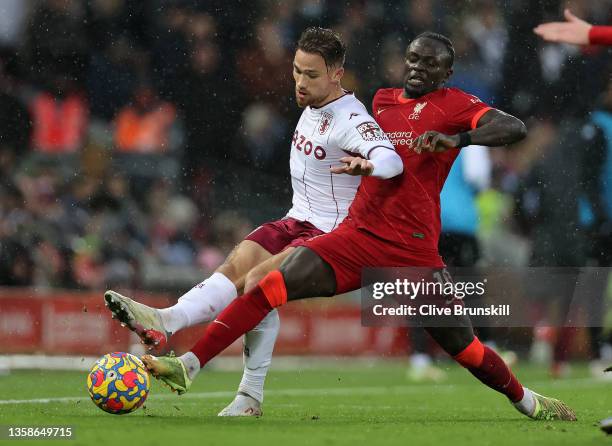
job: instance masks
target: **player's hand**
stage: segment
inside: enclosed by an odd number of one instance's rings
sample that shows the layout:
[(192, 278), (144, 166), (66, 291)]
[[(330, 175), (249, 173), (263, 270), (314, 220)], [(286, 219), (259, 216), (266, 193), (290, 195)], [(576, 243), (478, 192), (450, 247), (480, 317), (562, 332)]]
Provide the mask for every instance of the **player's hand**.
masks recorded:
[(589, 42), (589, 32), (592, 25), (572, 14), (569, 9), (565, 9), (564, 14), (566, 22), (553, 22), (541, 24), (534, 28), (534, 32), (545, 40), (553, 42), (559, 42), (580, 45), (587, 45)]
[(346, 174), (356, 176), (368, 176), (372, 174), (374, 167), (372, 163), (368, 160), (360, 157), (347, 156), (340, 159), (340, 162), (344, 164), (339, 166), (331, 167), (331, 172), (337, 174)]
[(411, 146), (412, 150), (419, 154), (424, 151), (429, 152), (442, 152), (455, 147), (459, 144), (459, 135), (448, 135), (435, 131), (426, 131), (413, 142)]

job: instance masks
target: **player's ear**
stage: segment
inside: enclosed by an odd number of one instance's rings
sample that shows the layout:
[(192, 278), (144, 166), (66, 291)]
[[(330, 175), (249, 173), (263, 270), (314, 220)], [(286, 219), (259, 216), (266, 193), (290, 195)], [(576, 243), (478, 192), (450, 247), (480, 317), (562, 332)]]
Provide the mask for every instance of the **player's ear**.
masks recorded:
[(447, 71), (446, 76), (443, 82), (444, 83), (446, 83), (451, 76), (452, 76), (453, 72), (454, 72), (452, 67), (450, 67)]
[(339, 82), (343, 76), (344, 74), (344, 68), (342, 67), (338, 67), (340, 68), (335, 68), (333, 69), (332, 80), (335, 82)]

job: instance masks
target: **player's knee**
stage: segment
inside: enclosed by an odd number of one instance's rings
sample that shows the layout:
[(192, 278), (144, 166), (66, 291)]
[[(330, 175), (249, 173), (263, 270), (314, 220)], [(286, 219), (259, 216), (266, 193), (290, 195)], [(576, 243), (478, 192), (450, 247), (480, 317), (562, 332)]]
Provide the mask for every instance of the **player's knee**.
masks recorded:
[(239, 269), (232, 260), (228, 258), (224, 262), (223, 264), (218, 267), (215, 271), (221, 273), (236, 285), (239, 281), (240, 275)]
[(266, 275), (269, 271), (263, 271), (258, 268), (254, 268), (249, 271), (245, 277), (244, 287), (244, 291), (247, 292), (256, 286)]

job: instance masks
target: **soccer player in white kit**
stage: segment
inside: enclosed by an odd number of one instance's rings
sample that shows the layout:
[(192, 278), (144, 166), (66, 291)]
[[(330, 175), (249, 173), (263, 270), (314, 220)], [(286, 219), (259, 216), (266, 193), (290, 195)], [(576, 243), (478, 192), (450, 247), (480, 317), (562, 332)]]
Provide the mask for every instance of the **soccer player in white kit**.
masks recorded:
[[(345, 218), (363, 175), (390, 178), (402, 173), (403, 167), (401, 159), (386, 135), (355, 96), (342, 88), (341, 83), (346, 48), (340, 37), (331, 30), (322, 28), (307, 28), (299, 39), (293, 63), (296, 101), (304, 110), (295, 129), (291, 143), (290, 165), (293, 193), (292, 207), (283, 219), (261, 225), (247, 236), (230, 254), (223, 264), (208, 278), (179, 298), (177, 304), (169, 308), (155, 309), (136, 302), (113, 291), (105, 292), (105, 301), (113, 316), (139, 335), (144, 343), (162, 349), (171, 335), (181, 329), (200, 323), (211, 322), (234, 299), (257, 284), (269, 272), (278, 268), (291, 251), (303, 241), (333, 230)], [(218, 416), (260, 416), (264, 385), (280, 323), (277, 311), (273, 311), (253, 330), (245, 335), (244, 373), (235, 398)], [(191, 352), (180, 358), (186, 369), (199, 366), (199, 362)]]

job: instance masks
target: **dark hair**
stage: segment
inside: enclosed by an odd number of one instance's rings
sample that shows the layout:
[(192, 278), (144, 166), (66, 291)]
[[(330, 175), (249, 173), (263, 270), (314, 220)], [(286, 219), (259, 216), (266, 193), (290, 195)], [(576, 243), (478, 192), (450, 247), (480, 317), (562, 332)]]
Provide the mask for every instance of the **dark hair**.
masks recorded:
[(308, 27), (301, 35), (296, 48), (307, 53), (312, 53), (320, 55), (324, 60), (327, 67), (343, 67), (345, 59), (346, 47), (339, 34), (329, 29), (318, 27)]
[(441, 34), (429, 31), (427, 31), (422, 33), (415, 37), (414, 41), (421, 38), (427, 38), (441, 42), (446, 48), (449, 56), (449, 66), (453, 66), (455, 55), (455, 51), (451, 40), (447, 37)]

